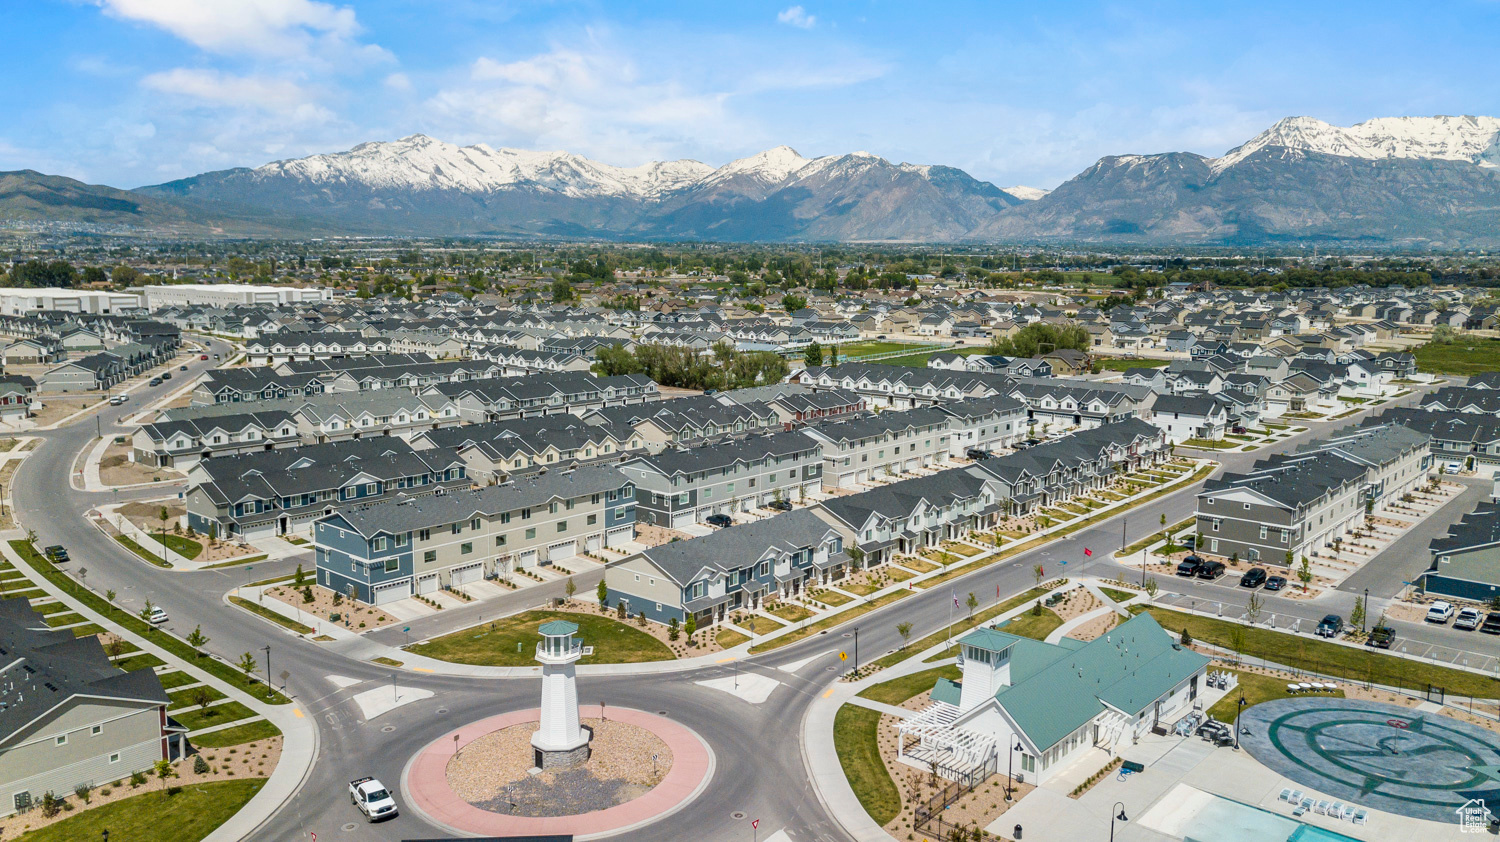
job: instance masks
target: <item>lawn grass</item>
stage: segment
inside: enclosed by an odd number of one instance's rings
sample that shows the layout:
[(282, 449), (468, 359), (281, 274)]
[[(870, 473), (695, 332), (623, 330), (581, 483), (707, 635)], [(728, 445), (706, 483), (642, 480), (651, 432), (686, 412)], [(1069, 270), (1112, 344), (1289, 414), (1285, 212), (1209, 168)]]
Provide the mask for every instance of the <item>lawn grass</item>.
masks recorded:
[(142, 669), (152, 668), (165, 665), (164, 661), (156, 655), (148, 653), (133, 655), (113, 661), (113, 665), (127, 672), (131, 672)]
[(370, 660), (371, 662), (393, 667), (401, 667), (403, 662), (384, 656), (379, 656)]
[(233, 604), (262, 618), (300, 634), (309, 634), (315, 631), (312, 627), (286, 617), (279, 613), (254, 602), (237, 596), (230, 596), (229, 601)]
[[(874, 662), (878, 666), (889, 667), (913, 655), (944, 642), (950, 638), (956, 639), (966, 632), (1049, 592), (1042, 588), (1032, 588), (977, 613), (971, 618), (967, 617), (928, 635), (910, 646), (884, 656)], [(937, 660), (947, 656), (946, 650), (927, 660)]]
[(831, 607), (839, 607), (847, 604), (853, 600), (853, 598), (844, 594), (831, 590), (825, 590), (818, 593), (813, 599)]
[(1232, 449), (1240, 446), (1239, 442), (1228, 442), (1216, 440), (1211, 440), (1195, 438), (1190, 438), (1182, 442), (1180, 446), (1191, 448), (1219, 450), (1223, 450)]
[(883, 586), (871, 581), (868, 581), (856, 584), (839, 584), (840, 589), (861, 596), (866, 596), (880, 589)]
[(173, 672), (162, 673), (157, 676), (165, 689), (169, 690), (198, 682), (197, 678), (185, 672), (179, 671), (171, 671)]
[[(29, 541), (14, 540), (9, 543), (13, 550), (41, 575), (71, 594), (91, 609), (123, 627), (150, 640), (188, 662), (245, 691), (258, 695), (273, 704), (285, 704), (291, 700), (274, 690), (268, 698), (264, 696), (264, 686), (229, 664), (212, 658), (203, 658), (187, 643), (148, 624), (139, 618), (115, 606), (93, 592), (79, 588), (77, 583), (40, 554)], [(148, 654), (132, 657), (147, 659), (161, 665), (160, 659)]]
[[(202, 544), (197, 541), (178, 535), (169, 532), (165, 534), (165, 541), (167, 548), (189, 560), (196, 558), (203, 550)], [(162, 533), (156, 533), (152, 535), (154, 540), (162, 541)]]
[(879, 712), (851, 704), (845, 704), (837, 712), (834, 723), (834, 741), (840, 764), (846, 779), (865, 810), (876, 823), (883, 826), (900, 813), (900, 795), (885, 766), (879, 752), (878, 739)]
[(1043, 608), (1039, 615), (1028, 611), (1013, 618), (997, 628), (1007, 633), (1037, 640), (1045, 640), (1046, 636), (1063, 624), (1062, 619), (1054, 612), (1049, 609)]
[(1443, 688), (1448, 694), (1484, 698), (1500, 698), (1500, 680), (1490, 676), (1397, 657), (1368, 649), (1341, 645), (1257, 627), (1249, 627), (1213, 618), (1202, 617), (1153, 606), (1147, 609), (1165, 629), (1176, 634), (1186, 627), (1194, 639), (1232, 649), (1231, 629), (1239, 628), (1243, 634), (1241, 654), (1296, 668), (1337, 676), (1347, 680), (1403, 687), (1424, 687), (1429, 683)]
[(908, 557), (903, 557), (894, 562), (900, 566), (905, 567), (918, 573), (926, 573), (937, 569), (939, 565), (921, 558), (913, 556)]
[(580, 660), (581, 664), (632, 663), (673, 660), (674, 656), (665, 644), (643, 631), (609, 617), (593, 614), (544, 610), (534, 610), (459, 631), (408, 647), (413, 653), (455, 663), (491, 666), (531, 666), (535, 664), (535, 647), (541, 640), (537, 627), (552, 620), (562, 620), (576, 624), (580, 628), (576, 638), (594, 651)]
[(196, 707), (198, 703), (195, 697), (200, 690), (208, 693), (207, 700), (208, 704), (225, 699), (226, 695), (210, 686), (204, 686), (190, 688), (167, 693), (170, 699), (169, 710), (185, 707)]
[(898, 706), (915, 696), (930, 690), (939, 678), (946, 678), (956, 681), (962, 678), (962, 671), (954, 664), (913, 673), (869, 687), (859, 693), (860, 697), (887, 704)]
[(730, 629), (720, 629), (716, 635), (716, 641), (723, 649), (729, 649), (749, 641), (750, 637), (740, 632)]
[(200, 570), (218, 569), (236, 567), (242, 567), (264, 561), (269, 557), (265, 554), (231, 560), (203, 566)]
[(820, 633), (911, 595), (912, 591), (896, 591), (873, 600), (838, 612), (811, 624), (787, 633), (752, 648), (753, 654), (771, 650)]
[(903, 582), (915, 578), (915, 574), (905, 570), (893, 567), (889, 569), (886, 574), (889, 578), (896, 582)]
[(36, 606), (31, 606), (33, 611), (44, 616), (44, 617), (66, 612), (71, 612), (72, 610), (69, 606), (59, 601), (55, 601)]
[(223, 704), (213, 705), (202, 710), (196, 709), (176, 714), (172, 717), (190, 730), (214, 726), (255, 716), (255, 712), (239, 702), (231, 701)]
[(1444, 344), (1430, 343), (1412, 348), (1419, 371), (1430, 373), (1461, 375), (1465, 376), (1495, 371), (1495, 358), (1500, 355), (1500, 338), (1456, 337), (1453, 342)]
[(224, 748), (282, 735), (279, 729), (267, 720), (262, 719), (189, 738), (190, 743), (199, 749), (216, 748)]
[(1138, 596), (1138, 592), (1128, 591), (1107, 587), (1100, 587), (1100, 591), (1111, 599), (1117, 602), (1125, 602)]
[[(1292, 696), (1286, 689), (1286, 680), (1271, 676), (1237, 670), (1227, 670), (1238, 675), (1238, 690), (1229, 693), (1208, 710), (1209, 715), (1222, 722), (1232, 722), (1236, 715), (1239, 698), (1242, 692), (1247, 702), (1246, 709), (1261, 703)], [(1331, 697), (1340, 698), (1344, 695), (1342, 691), (1336, 691)]]
[(814, 616), (814, 612), (800, 605), (791, 603), (778, 603), (765, 610), (770, 613), (791, 623), (801, 622)]
[(1094, 362), (1099, 369), (1103, 370), (1123, 372), (1133, 368), (1157, 368), (1166, 366), (1172, 361), (1164, 359), (1136, 359), (1100, 358), (1096, 357)]
[(162, 568), (169, 568), (173, 565), (151, 552), (129, 537), (123, 535), (115, 536), (115, 540), (130, 551), (149, 563)]
[(759, 614), (749, 615), (747, 614), (743, 620), (735, 624), (741, 627), (752, 630), (757, 635), (763, 635), (784, 627), (784, 623), (778, 621)]
[[(1159, 531), (1150, 534), (1144, 538), (1130, 544), (1121, 551), (1121, 555), (1129, 555), (1140, 551), (1148, 546), (1161, 540), (1163, 532)], [(1196, 514), (1168, 527), (1164, 531), (1174, 534), (1196, 524)]]
[(77, 638), (99, 634), (105, 631), (102, 627), (92, 623), (85, 623), (87, 624), (72, 627), (68, 630)]
[(83, 622), (85, 618), (75, 613), (67, 612), (65, 613), (54, 613), (44, 617), (44, 622), (50, 627), (55, 628), (61, 626), (74, 624)]
[(172, 795), (161, 789), (106, 804), (17, 837), (16, 842), (76, 842), (101, 839), (105, 829), (117, 840), (170, 840), (186, 842), (203, 839), (241, 809), (264, 786), (265, 778), (210, 782), (184, 787)]

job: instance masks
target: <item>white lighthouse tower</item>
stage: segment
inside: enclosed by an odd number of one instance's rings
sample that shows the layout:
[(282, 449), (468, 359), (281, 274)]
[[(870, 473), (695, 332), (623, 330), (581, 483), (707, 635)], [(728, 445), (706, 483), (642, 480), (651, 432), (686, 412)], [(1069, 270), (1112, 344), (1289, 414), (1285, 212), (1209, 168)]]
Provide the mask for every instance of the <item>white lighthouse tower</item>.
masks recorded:
[(579, 627), (570, 621), (553, 620), (540, 626), (539, 631), (544, 639), (537, 644), (536, 660), (542, 664), (542, 687), (539, 730), (531, 738), (537, 769), (564, 768), (579, 765), (588, 760), (591, 732), (580, 725), (576, 686), (575, 665), (582, 655), (582, 643), (573, 639)]

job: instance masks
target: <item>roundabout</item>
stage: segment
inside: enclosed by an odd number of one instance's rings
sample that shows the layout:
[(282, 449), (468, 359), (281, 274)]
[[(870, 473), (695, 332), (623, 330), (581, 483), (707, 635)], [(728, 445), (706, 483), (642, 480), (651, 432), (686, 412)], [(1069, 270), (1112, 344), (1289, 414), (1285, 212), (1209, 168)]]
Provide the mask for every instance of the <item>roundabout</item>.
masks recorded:
[(1298, 784), (1339, 799), (1373, 809), (1424, 820), (1451, 823), (1459, 821), (1458, 810), (1472, 798), (1500, 805), (1500, 785), (1485, 768), (1500, 765), (1500, 735), (1449, 717), (1378, 702), (1331, 699), (1303, 698), (1271, 701), (1247, 709), (1240, 718), (1240, 743), (1254, 759)]
[(593, 707), (584, 721), (595, 735), (590, 761), (575, 768), (542, 771), (529, 768), (529, 738), (541, 722), (539, 708), (505, 713), (458, 728), (429, 743), (408, 762), (401, 780), (407, 803), (427, 819), (458, 834), (485, 836), (512, 835), (572, 835), (578, 839), (604, 837), (641, 827), (681, 810), (707, 786), (716, 765), (711, 749), (694, 731), (669, 719), (634, 709)]

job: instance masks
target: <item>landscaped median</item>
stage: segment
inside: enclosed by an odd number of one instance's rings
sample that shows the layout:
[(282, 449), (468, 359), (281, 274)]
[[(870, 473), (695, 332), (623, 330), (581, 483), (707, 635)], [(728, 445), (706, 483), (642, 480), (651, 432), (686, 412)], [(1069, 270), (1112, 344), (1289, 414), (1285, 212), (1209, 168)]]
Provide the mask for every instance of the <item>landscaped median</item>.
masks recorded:
[(673, 660), (674, 656), (669, 647), (646, 632), (604, 615), (576, 612), (532, 610), (409, 646), (409, 652), (438, 660), (472, 665), (513, 667), (536, 666), (536, 644), (540, 642), (539, 627), (548, 621), (563, 620), (579, 626), (577, 638), (583, 645), (593, 647), (592, 653), (582, 658), (579, 664), (632, 663)]
[(253, 679), (232, 665), (202, 654), (184, 641), (115, 606), (69, 577), (38, 552), (30, 542), (25, 540), (11, 540), (10, 547), (36, 572), (92, 610), (120, 626), (152, 642), (187, 662), (244, 691), (271, 704), (285, 704), (291, 701), (280, 693)]
[(872, 600), (827, 616), (816, 622), (803, 626), (754, 646), (749, 650), (751, 654), (760, 654), (820, 633), (906, 597), (912, 595), (913, 591), (897, 590)]
[(229, 596), (229, 602), (260, 617), (301, 635), (311, 634), (315, 631), (313, 628), (254, 602), (237, 596)]
[[(265, 783), (264, 777), (236, 780), (218, 781), (164, 789), (158, 784), (146, 784), (157, 789), (99, 806), (17, 837), (15, 842), (82, 842), (103, 839), (105, 831), (116, 840), (199, 840), (207, 836), (246, 805)], [(26, 823), (23, 816), (10, 820), (9, 824)]]
[(1167, 630), (1178, 634), (1185, 628), (1192, 639), (1221, 648), (1295, 669), (1337, 677), (1353, 682), (1423, 690), (1429, 685), (1442, 687), (1447, 695), (1487, 699), (1500, 698), (1500, 681), (1492, 676), (1401, 657), (1362, 647), (1345, 645), (1256, 626), (1176, 611), (1156, 606), (1130, 606), (1132, 612), (1148, 611)]

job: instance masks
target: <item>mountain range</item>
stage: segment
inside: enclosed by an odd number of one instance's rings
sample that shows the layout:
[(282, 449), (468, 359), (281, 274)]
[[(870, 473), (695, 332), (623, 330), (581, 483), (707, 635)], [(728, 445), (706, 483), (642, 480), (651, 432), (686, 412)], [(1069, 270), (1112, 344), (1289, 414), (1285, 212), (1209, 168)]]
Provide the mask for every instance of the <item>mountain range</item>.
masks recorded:
[(691, 159), (618, 167), (569, 153), (454, 145), (421, 135), (357, 145), (354, 149), (204, 174), (127, 191), (27, 171), (0, 173), (0, 219), (120, 225), (185, 233), (545, 237), (649, 240), (1019, 242), (1214, 244), (1332, 243), (1431, 248), (1500, 244), (1500, 118), (1466, 117), (1384, 117), (1342, 128), (1307, 116), (1284, 119), (1217, 159), (1186, 152), (1108, 156), (1053, 190), (996, 187), (954, 167), (897, 163), (864, 152), (808, 158), (784, 145), (716, 168)]

